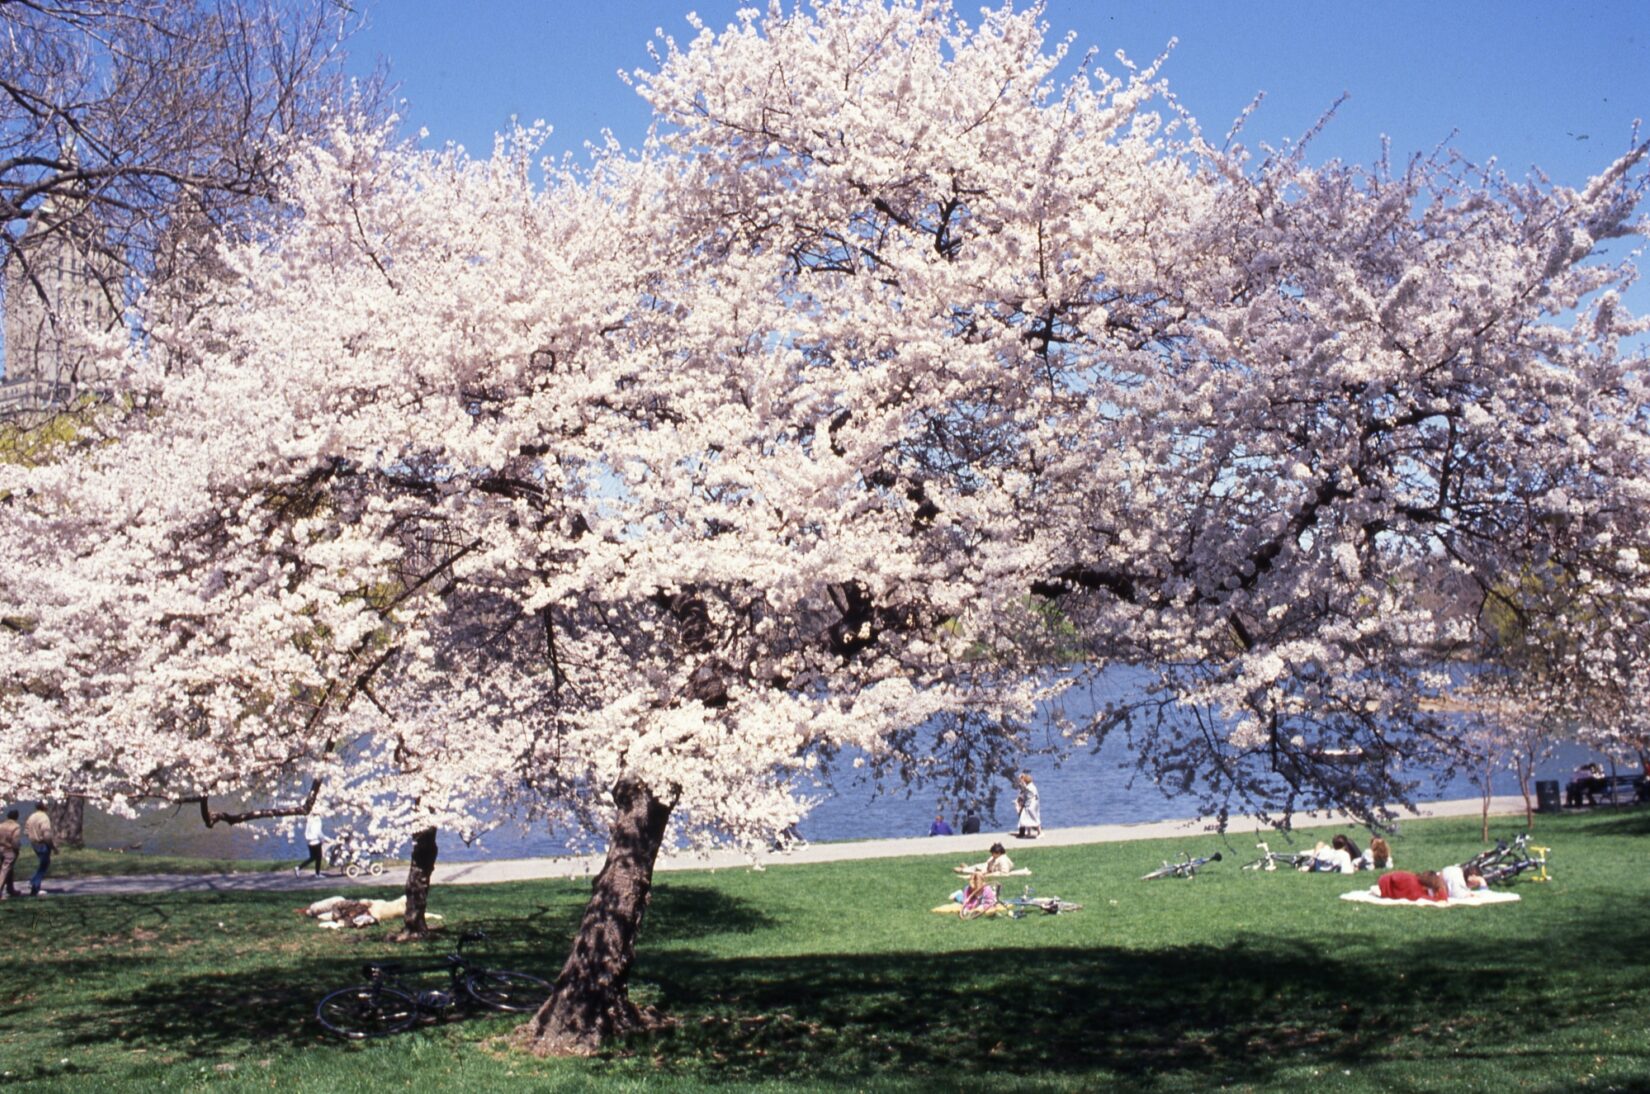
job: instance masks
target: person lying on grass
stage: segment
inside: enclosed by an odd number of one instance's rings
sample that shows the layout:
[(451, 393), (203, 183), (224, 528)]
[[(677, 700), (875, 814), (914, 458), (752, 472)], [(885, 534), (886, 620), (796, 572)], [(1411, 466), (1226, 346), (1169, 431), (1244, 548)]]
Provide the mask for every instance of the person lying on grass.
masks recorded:
[[(391, 900), (353, 900), (340, 896), (333, 896), (316, 901), (306, 907), (295, 909), (297, 914), (316, 919), (323, 928), (336, 929), (344, 927), (363, 928), (388, 920), (401, 918), (405, 915), (406, 896)], [(440, 919), (439, 915), (426, 918)]]
[(1425, 871), (1418, 874), (1406, 871), (1393, 871), (1378, 878), (1379, 895), (1384, 899), (1446, 901), (1449, 896), (1447, 885), (1442, 876), (1436, 871)]
[(1476, 891), (1487, 889), (1489, 885), (1482, 875), (1481, 869), (1475, 865), (1467, 866), (1451, 865), (1443, 868), (1439, 873), (1445, 883), (1449, 899), (1454, 900), (1467, 899), (1475, 895)]

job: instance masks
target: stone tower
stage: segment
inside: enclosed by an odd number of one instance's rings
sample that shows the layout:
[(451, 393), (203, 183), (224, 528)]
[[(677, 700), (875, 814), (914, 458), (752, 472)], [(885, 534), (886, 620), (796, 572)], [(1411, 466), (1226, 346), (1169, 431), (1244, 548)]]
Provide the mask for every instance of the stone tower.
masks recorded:
[(4, 376), (0, 380), (0, 416), (66, 405), (78, 392), (98, 389), (102, 379), (84, 342), (85, 335), (106, 332), (121, 323), (121, 280), (117, 263), (95, 246), (94, 222), (83, 208), (77, 216), (50, 202), (37, 207), (17, 248), (5, 261), (3, 306)]

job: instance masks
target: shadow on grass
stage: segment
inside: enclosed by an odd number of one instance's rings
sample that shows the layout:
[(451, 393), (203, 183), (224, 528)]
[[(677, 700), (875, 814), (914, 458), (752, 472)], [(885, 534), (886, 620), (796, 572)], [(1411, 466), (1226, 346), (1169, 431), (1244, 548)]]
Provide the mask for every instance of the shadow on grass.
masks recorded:
[[(582, 895), (569, 891), (562, 900), (538, 901), (509, 913), (492, 904), (469, 912), (426, 942), (398, 945), (387, 942), (386, 932), (337, 931), (331, 953), (279, 952), (252, 967), (159, 978), (153, 972), (167, 952), (144, 948), (172, 918), (172, 898), (124, 897), (117, 901), (63, 901), (51, 908), (68, 935), (82, 940), (84, 954), (57, 950), (49, 964), (53, 977), (104, 979), (115, 986), (101, 996), (97, 1009), (62, 1013), (53, 1020), (69, 1045), (102, 1045), (112, 1040), (166, 1048), (183, 1056), (215, 1058), (272, 1041), (291, 1044), (330, 1040), (314, 1020), (314, 1006), (325, 993), (363, 981), (368, 961), (404, 964), (406, 981), (419, 988), (445, 987), (449, 981), (444, 962), (463, 930), (484, 929), (488, 940), (465, 948), (477, 966), (514, 969), (554, 980), (583, 910)], [(751, 905), (706, 888), (676, 887), (657, 890), (646, 933), (648, 941), (693, 940), (772, 924), (769, 918)], [(262, 895), (230, 894), (209, 901), (227, 919), (234, 922), (237, 913), (283, 918)], [(454, 1016), (455, 1020), (491, 1019), (487, 1029), (505, 1028), (521, 1018), (478, 1010)], [(210, 931), (211, 916), (202, 921), (203, 902), (191, 896), (188, 913), (199, 929)], [(190, 940), (170, 936), (168, 952), (185, 954)], [(122, 991), (119, 985), (128, 978), (137, 984)]]
[[(637, 991), (677, 1020), (673, 1027), (619, 1046), (617, 1054), (662, 1072), (719, 1085), (783, 1079), (837, 1086), (876, 1081), (989, 1083), (1015, 1077), (1087, 1084), (1108, 1077), (1140, 1085), (1270, 1084), (1291, 1068), (1412, 1062), (1419, 1075), (1430, 1058), (1474, 1056), (1505, 1067), (1510, 1047), (1537, 1057), (1564, 1054), (1551, 1037), (1532, 1041), (1530, 1029), (1558, 1030), (1617, 1005), (1642, 1008), (1650, 985), (1650, 919), (1601, 914), (1565, 924), (1564, 957), (1611, 962), (1612, 979), (1549, 968), (1553, 953), (1543, 937), (1504, 938), (1492, 931), (1417, 942), (1395, 967), (1390, 946), (1247, 935), (1234, 944), (1145, 951), (1105, 946), (993, 951), (991, 924), (982, 924), (979, 950), (947, 953), (814, 954), (771, 958), (710, 957), (702, 951), (645, 948), (636, 971)], [(370, 936), (330, 953), (279, 953), (252, 965), (158, 979), (151, 958), (131, 957), (134, 985), (101, 993), (97, 1008), (59, 1017), (71, 1045), (161, 1045), (174, 1056), (208, 1058), (280, 1045), (335, 1045), (312, 1020), (315, 1002), (326, 992), (358, 981), (362, 961), (388, 959), (419, 965), (447, 953), (452, 931), (422, 946), (387, 947)], [(510, 913), (500, 901), (463, 918), (462, 927), (483, 926), (491, 936), (484, 963), (554, 977), (581, 909), (570, 897)], [(694, 939), (768, 924), (767, 916), (747, 902), (693, 886), (658, 890), (645, 941)], [(502, 1032), (521, 1019), (500, 1015), (464, 1025), (466, 1037)], [(165, 915), (165, 901), (144, 901), (134, 916)]]
[[(1530, 1028), (1557, 1029), (1617, 1006), (1638, 1006), (1620, 981), (1584, 981), (1554, 994), (1542, 970), (1548, 954), (1539, 940), (1518, 944), (1486, 936), (1418, 945), (1399, 969), (1385, 952), (1253, 936), (1230, 947), (1190, 947), (1149, 952), (1103, 947), (1035, 951), (879, 955), (873, 963), (834, 955), (748, 960), (662, 954), (648, 959), (646, 973), (677, 1025), (625, 1048), (651, 1057), (653, 1067), (730, 1083), (778, 1079), (840, 1082), (925, 1076), (952, 1082), (970, 1075), (1092, 1080), (1108, 1075), (1128, 1082), (1270, 1083), (1282, 1069), (1309, 1066), (1355, 1069), (1361, 1065), (1447, 1056), (1506, 1063), (1514, 1048), (1533, 1056), (1552, 1054), (1531, 1044)], [(1575, 926), (1568, 950), (1616, 954), (1616, 969), (1634, 984), (1645, 984), (1650, 962), (1631, 956), (1650, 952), (1650, 927), (1603, 919)]]
[(1575, 825), (1576, 830), (1591, 835), (1615, 835), (1619, 836), (1650, 835), (1650, 808), (1642, 805), (1623, 805), (1601, 809), (1587, 815), (1586, 819)]

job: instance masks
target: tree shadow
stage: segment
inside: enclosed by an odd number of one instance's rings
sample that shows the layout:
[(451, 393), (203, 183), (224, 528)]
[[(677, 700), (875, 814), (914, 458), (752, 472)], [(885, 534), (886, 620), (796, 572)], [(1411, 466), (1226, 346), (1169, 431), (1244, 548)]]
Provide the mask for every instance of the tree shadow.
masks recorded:
[(1650, 835), (1650, 809), (1639, 805), (1622, 805), (1614, 807), (1601, 807), (1599, 811), (1590, 812), (1585, 819), (1574, 824), (1575, 830), (1591, 835), (1616, 835), (1621, 836)]
[[(663, 1067), (733, 1084), (778, 1079), (840, 1083), (925, 1075), (951, 1084), (968, 1076), (1113, 1078), (1136, 1084), (1169, 1079), (1203, 1085), (1276, 1082), (1281, 1069), (1305, 1064), (1350, 1069), (1403, 1056), (1504, 1057), (1508, 1045), (1526, 1044), (1532, 1014), (1553, 1027), (1584, 1019), (1624, 1000), (1620, 980), (1602, 980), (1553, 996), (1539, 973), (1549, 955), (1539, 940), (1516, 943), (1490, 936), (1442, 939), (1416, 945), (1401, 968), (1392, 968), (1390, 948), (1337, 946), (1254, 935), (1226, 947), (1196, 946), (1146, 952), (1113, 947), (1053, 948), (1038, 951), (886, 954), (869, 963), (844, 954), (762, 959), (714, 959), (694, 954), (651, 954), (644, 971), (676, 1025), (624, 1046)], [(1605, 960), (1631, 983), (1645, 983), (1650, 961), (1650, 927), (1601, 918), (1572, 926), (1565, 952)]]
[[(314, 1020), (314, 1007), (325, 993), (363, 981), (368, 961), (403, 964), (407, 983), (423, 989), (448, 985), (444, 962), (463, 931), (482, 929), (487, 939), (464, 948), (477, 967), (509, 968), (554, 980), (583, 910), (583, 894), (571, 891), (520, 902), (508, 913), (491, 903), (440, 925), (429, 940), (396, 945), (383, 931), (339, 931), (319, 953), (310, 938), (293, 936), (291, 948), (251, 968), (156, 975), (154, 969), (167, 958), (144, 947), (146, 937), (167, 938), (158, 928), (172, 921), (174, 897), (143, 897), (97, 902), (63, 901), (51, 908), (59, 927), (71, 923), (70, 935), (84, 940), (84, 956), (59, 949), (50, 956), (51, 976), (105, 980), (116, 987), (102, 995), (97, 1008), (65, 1011), (53, 1020), (66, 1045), (73, 1047), (128, 1041), (134, 1044), (164, 1044), (186, 1058), (214, 1058), (268, 1042), (324, 1042), (331, 1039)], [(772, 923), (756, 906), (705, 887), (673, 886), (656, 889), (646, 931), (648, 942), (699, 941), (722, 932), (747, 932)], [(229, 921), (259, 915), (273, 945), (285, 932), (278, 922), (289, 911), (270, 906), (267, 894), (228, 894), (209, 899)], [(473, 1009), (449, 1015), (447, 1022), (479, 1023), (490, 1032), (508, 1028), (522, 1018)], [(202, 899), (191, 895), (186, 917), (201, 924)], [(25, 1010), (0, 1005), (0, 1017), (24, 1020)], [(167, 945), (188, 944), (173, 937)]]
[(677, 883), (653, 888), (644, 936), (647, 944), (699, 940), (722, 934), (742, 934), (776, 926), (778, 922), (754, 902), (735, 898), (712, 888)]
[[(1478, 930), (1416, 940), (1395, 967), (1390, 942), (1343, 939), (1304, 942), (1266, 933), (1241, 934), (1234, 943), (1147, 950), (1101, 945), (997, 950), (988, 926), (977, 948), (962, 952), (826, 953), (754, 958), (710, 956), (693, 941), (772, 925), (753, 903), (706, 888), (677, 885), (658, 889), (633, 982), (676, 1023), (613, 1047), (614, 1057), (643, 1057), (656, 1072), (721, 1085), (780, 1080), (834, 1086), (887, 1082), (1116, 1081), (1139, 1085), (1273, 1084), (1304, 1065), (1345, 1068), (1443, 1056), (1503, 1061), (1509, 1045), (1531, 1055), (1567, 1053), (1564, 1040), (1530, 1042), (1532, 1015), (1544, 1029), (1585, 1023), (1612, 1006), (1638, 1007), (1650, 980), (1650, 919), (1608, 911), (1567, 921), (1559, 970), (1548, 938)], [(154, 955), (110, 950), (50, 959), (52, 976), (95, 976), (109, 983), (94, 1007), (66, 1011), (52, 1018), (66, 1047), (163, 1044), (177, 1058), (210, 1059), (259, 1049), (268, 1042), (339, 1048), (313, 1019), (315, 1004), (326, 992), (358, 982), (367, 959), (431, 966), (450, 950), (459, 927), (487, 929), (481, 962), (552, 978), (582, 909), (576, 893), (540, 893), (532, 900), (490, 899), (428, 942), (397, 947), (372, 934), (339, 933), (338, 946), (299, 944), (229, 970), (199, 969), (167, 976)], [(120, 909), (58, 908), (59, 915), (81, 916), (92, 936), (167, 915), (168, 900), (154, 898)], [(475, 1040), (511, 1029), (520, 1016), (473, 1013), (457, 1019), (458, 1036)], [(223, 899), (262, 916), (272, 940), (282, 936), (266, 896)], [(28, 1008), (5, 1007), (0, 1020), (29, 1020)], [(1589, 980), (1574, 969), (1608, 967), (1612, 975)], [(433, 972), (417, 982), (438, 987), (445, 977)], [(1565, 977), (1562, 991), (1550, 990), (1552, 976)]]

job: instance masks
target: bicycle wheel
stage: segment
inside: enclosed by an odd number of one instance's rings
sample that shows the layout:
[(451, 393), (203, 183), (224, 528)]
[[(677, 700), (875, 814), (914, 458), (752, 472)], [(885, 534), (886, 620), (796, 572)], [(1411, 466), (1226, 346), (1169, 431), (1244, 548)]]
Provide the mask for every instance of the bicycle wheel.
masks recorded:
[(415, 997), (397, 988), (367, 984), (335, 991), (323, 997), (316, 1007), (316, 1020), (329, 1032), (344, 1039), (358, 1040), (401, 1032), (416, 1024), (419, 1013)]
[(491, 1009), (515, 1013), (534, 1012), (545, 1003), (551, 993), (551, 984), (538, 977), (508, 970), (487, 969), (469, 973), (464, 980), (464, 989), (474, 1000)]
[(1160, 868), (1142, 876), (1140, 880), (1150, 880), (1162, 878), (1174, 875), (1178, 872), (1178, 867), (1170, 864), (1166, 864)]

